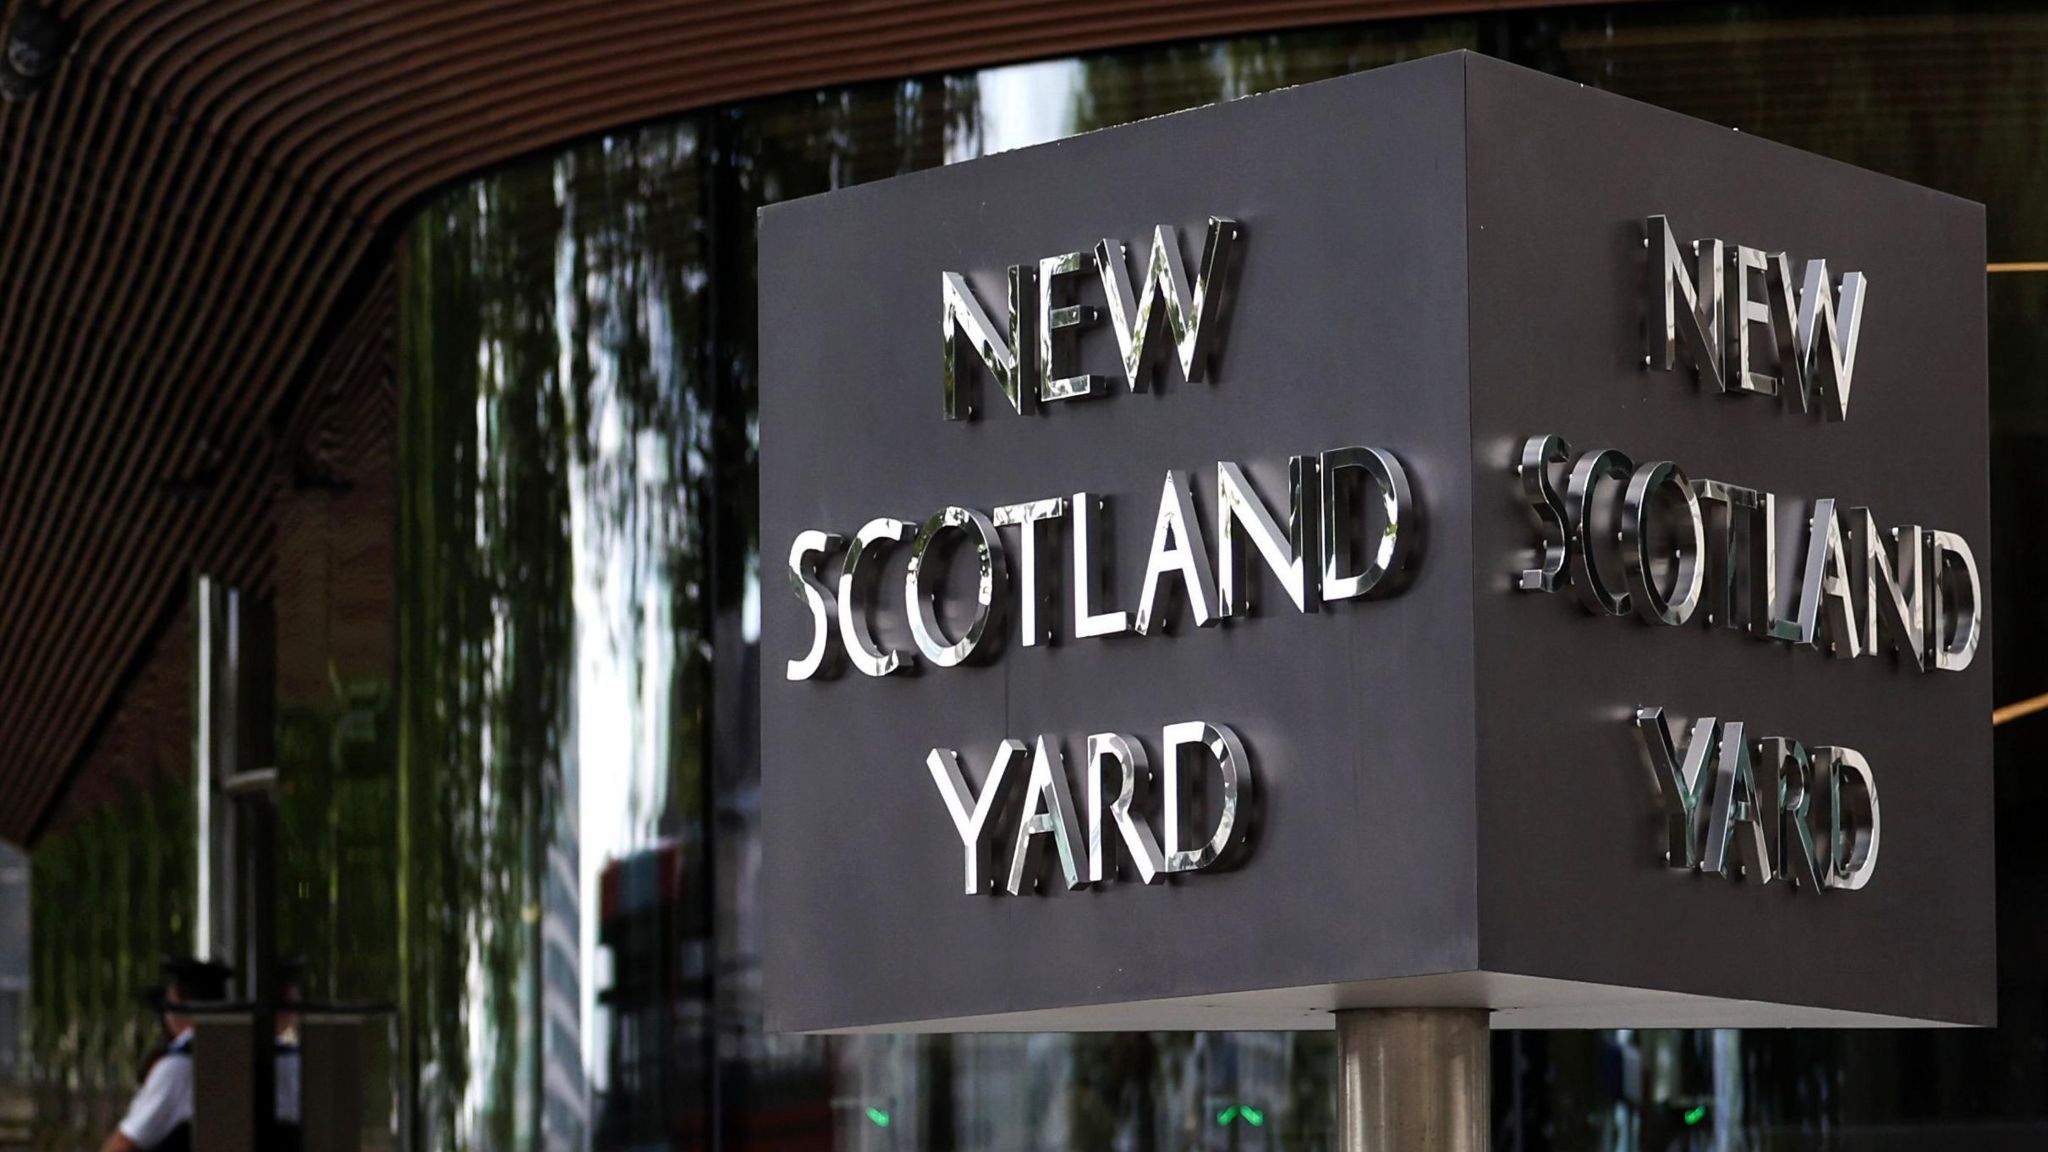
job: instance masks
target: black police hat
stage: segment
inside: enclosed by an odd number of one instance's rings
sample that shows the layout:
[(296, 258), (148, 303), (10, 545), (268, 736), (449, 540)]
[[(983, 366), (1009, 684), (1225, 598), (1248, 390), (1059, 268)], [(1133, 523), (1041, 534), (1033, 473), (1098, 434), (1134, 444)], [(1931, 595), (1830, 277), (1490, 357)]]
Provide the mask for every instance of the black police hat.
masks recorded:
[(235, 972), (231, 966), (217, 962), (190, 957), (165, 956), (161, 966), (167, 988), (175, 988), (183, 999), (189, 1001), (220, 1001), (227, 999), (227, 983)]

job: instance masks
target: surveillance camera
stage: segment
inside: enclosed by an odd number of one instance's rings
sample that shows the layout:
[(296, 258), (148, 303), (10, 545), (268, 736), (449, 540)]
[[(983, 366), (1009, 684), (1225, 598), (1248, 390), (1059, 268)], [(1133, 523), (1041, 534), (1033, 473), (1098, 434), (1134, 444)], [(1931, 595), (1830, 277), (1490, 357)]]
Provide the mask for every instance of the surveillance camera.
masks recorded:
[(44, 81), (55, 71), (72, 40), (72, 31), (57, 14), (37, 0), (25, 0), (16, 15), (7, 43), (7, 63), (27, 81)]
[(0, 55), (0, 101), (15, 103), (26, 101), (42, 87), (38, 82), (23, 75), (8, 62), (4, 55)]

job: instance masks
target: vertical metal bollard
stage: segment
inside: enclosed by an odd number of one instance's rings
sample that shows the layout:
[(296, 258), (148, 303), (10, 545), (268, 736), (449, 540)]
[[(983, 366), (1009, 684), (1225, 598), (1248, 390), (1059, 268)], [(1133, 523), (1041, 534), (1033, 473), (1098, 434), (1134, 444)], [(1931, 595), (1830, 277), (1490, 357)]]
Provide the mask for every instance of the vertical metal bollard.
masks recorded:
[(275, 969), (277, 826), (276, 799), (278, 770), (268, 768), (236, 774), (225, 781), (225, 792), (233, 799), (242, 841), (240, 863), (243, 869), (243, 980), (260, 1058), (250, 1062), (250, 1100), (252, 1128), (258, 1148), (276, 1148), (276, 1094), (275, 1039), (277, 981)]
[(1340, 1152), (1487, 1152), (1490, 1142), (1490, 1082), (1489, 1013), (1483, 1009), (1399, 1009), (1342, 1010), (1336, 1014), (1339, 1039), (1338, 1122)]

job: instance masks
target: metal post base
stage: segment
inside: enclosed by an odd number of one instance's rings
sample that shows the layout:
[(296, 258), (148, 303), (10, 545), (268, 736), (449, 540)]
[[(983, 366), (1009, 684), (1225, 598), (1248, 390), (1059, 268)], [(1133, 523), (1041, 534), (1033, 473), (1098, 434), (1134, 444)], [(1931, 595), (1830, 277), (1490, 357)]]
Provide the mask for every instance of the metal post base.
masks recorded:
[(1487, 1152), (1490, 1142), (1490, 1065), (1488, 1012), (1483, 1009), (1402, 1009), (1352, 1009), (1336, 1013), (1339, 1042), (1338, 1126), (1340, 1152)]

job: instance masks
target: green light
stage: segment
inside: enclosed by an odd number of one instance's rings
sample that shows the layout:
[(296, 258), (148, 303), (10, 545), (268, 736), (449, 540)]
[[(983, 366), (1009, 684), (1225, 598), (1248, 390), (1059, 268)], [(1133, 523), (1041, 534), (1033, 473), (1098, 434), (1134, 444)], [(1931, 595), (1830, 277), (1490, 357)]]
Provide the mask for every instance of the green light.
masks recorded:
[(1688, 1126), (1694, 1126), (1700, 1123), (1705, 1117), (1707, 1110), (1706, 1105), (1697, 1105), (1685, 1112), (1683, 1116), (1684, 1123)]
[(887, 1128), (891, 1122), (891, 1116), (889, 1112), (875, 1107), (870, 1107), (865, 1110), (866, 1117), (878, 1127)]
[(1255, 1127), (1263, 1126), (1264, 1116), (1262, 1111), (1250, 1106), (1242, 1106), (1241, 1115), (1248, 1123)]
[(1239, 1108), (1234, 1105), (1220, 1111), (1217, 1115), (1217, 1122), (1219, 1126), (1227, 1126), (1239, 1115)]

